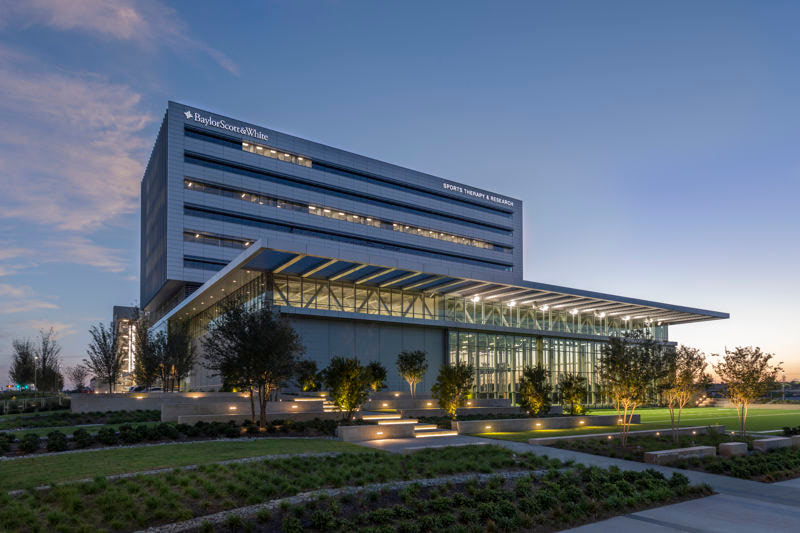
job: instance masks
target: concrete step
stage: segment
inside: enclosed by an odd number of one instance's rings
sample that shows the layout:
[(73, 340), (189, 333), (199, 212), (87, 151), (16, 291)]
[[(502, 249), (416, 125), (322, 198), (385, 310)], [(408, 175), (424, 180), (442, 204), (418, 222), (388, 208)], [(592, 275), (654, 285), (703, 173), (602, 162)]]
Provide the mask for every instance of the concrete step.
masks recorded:
[(419, 431), (415, 432), (415, 438), (441, 437), (457, 436), (458, 432), (454, 430), (427, 430)]
[(384, 414), (364, 414), (361, 416), (362, 420), (368, 421), (391, 420), (397, 420), (401, 419), (401, 416), (398, 412), (397, 414), (393, 413), (388, 413)]
[(401, 418), (397, 419), (381, 419), (377, 421), (378, 425), (390, 425), (411, 424), (417, 424), (419, 420), (415, 419), (404, 419)]
[(438, 429), (438, 426), (434, 424), (417, 424), (414, 429), (416, 431), (425, 431), (434, 430)]

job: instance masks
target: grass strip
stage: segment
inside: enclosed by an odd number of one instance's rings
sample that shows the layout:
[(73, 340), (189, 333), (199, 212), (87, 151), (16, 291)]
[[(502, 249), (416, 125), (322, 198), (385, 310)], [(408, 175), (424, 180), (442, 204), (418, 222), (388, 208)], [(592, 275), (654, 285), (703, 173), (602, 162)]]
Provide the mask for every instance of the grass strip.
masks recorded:
[(325, 439), (285, 439), (276, 438), (244, 441), (177, 443), (135, 448), (117, 448), (80, 453), (24, 458), (0, 463), (4, 477), (3, 490), (12, 490), (60, 483), (98, 476), (107, 476), (163, 468), (171, 468), (265, 455), (328, 452), (362, 452), (366, 449), (358, 445)]

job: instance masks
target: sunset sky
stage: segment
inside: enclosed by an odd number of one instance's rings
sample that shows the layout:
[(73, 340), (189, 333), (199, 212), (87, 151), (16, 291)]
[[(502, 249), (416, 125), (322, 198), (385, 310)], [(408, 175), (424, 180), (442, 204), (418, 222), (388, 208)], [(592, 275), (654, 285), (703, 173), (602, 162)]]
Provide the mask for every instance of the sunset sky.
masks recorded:
[(415, 2), (328, 1), (212, 2), (0, 0), (0, 385), (5, 386), (12, 339), (32, 336), (41, 328), (56, 328), (67, 366), (85, 357), (89, 324), (111, 320), (112, 306), (136, 304), (139, 293), (139, 182), (168, 100), (174, 100), (523, 200), (524, 210), (525, 279), (731, 313), (731, 319), (671, 328), (670, 339), (714, 353), (739, 345), (757, 345), (784, 361), (788, 378), (800, 378), (800, 332), (795, 315), (800, 299), (800, 62), (800, 3), (794, 2)]

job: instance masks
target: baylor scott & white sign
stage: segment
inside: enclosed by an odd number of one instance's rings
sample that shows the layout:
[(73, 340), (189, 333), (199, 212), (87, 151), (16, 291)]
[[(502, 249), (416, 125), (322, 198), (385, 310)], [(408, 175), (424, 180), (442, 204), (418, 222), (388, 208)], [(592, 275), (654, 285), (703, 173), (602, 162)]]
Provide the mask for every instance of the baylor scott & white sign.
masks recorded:
[(188, 120), (192, 120), (201, 124), (227, 130), (235, 133), (252, 137), (265, 141), (268, 141), (268, 135), (254, 128), (246, 126), (240, 126), (228, 123), (221, 119), (216, 119), (208, 115), (204, 116), (199, 113), (187, 109), (184, 114)]

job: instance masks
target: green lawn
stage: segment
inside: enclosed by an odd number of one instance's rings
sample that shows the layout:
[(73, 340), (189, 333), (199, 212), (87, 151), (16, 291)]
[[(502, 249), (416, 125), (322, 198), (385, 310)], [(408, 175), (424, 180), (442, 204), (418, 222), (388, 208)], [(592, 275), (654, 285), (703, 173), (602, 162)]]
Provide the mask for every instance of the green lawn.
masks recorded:
[[(748, 431), (779, 430), (786, 426), (800, 426), (800, 409), (780, 410), (752, 408), (748, 411), (747, 426)], [(684, 409), (681, 418), (681, 427), (693, 426), (724, 425), (728, 431), (737, 429), (736, 409), (730, 408), (704, 407)], [(572, 429), (548, 430), (537, 430), (521, 432), (497, 432), (476, 434), (478, 436), (523, 442), (533, 438), (612, 432), (617, 430), (616, 426), (590, 426)], [(648, 408), (646, 409), (637, 409), (636, 413), (641, 415), (641, 424), (632, 425), (632, 430), (665, 429), (670, 427), (669, 411), (664, 408)], [(617, 414), (612, 408), (601, 410), (592, 410), (590, 414), (602, 415)]]
[(3, 474), (3, 490), (10, 490), (74, 480), (163, 468), (167, 468), (273, 454), (289, 454), (331, 452), (364, 452), (373, 450), (345, 442), (323, 439), (295, 439), (266, 438), (250, 441), (186, 443), (179, 443), (148, 447), (106, 450), (28, 458), (0, 462), (0, 470)]

